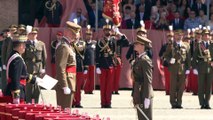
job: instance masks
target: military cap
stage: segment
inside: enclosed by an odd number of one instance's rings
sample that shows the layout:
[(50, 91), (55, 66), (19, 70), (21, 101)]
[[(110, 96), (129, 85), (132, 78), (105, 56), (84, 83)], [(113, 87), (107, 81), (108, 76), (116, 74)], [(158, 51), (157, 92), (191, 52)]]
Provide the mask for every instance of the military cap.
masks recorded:
[(56, 34), (56, 35), (61, 36), (63, 36), (63, 33), (60, 31), (59, 30)]
[(139, 33), (137, 32), (142, 32), (147, 33), (147, 30), (143, 27), (139, 27), (140, 28), (137, 28), (136, 32)]
[(197, 34), (202, 34), (202, 30), (200, 29), (198, 29), (194, 32)]
[(87, 25), (86, 34), (88, 35), (92, 35), (92, 33), (91, 26), (89, 25)]
[(202, 34), (210, 34), (210, 31), (207, 29), (203, 29)]
[(9, 26), (9, 30), (16, 31), (17, 29), (17, 25), (13, 24)]
[(68, 21), (66, 23), (69, 30), (70, 30), (74, 33), (76, 34), (80, 32), (81, 26), (78, 25), (78, 24)]
[(183, 34), (183, 31), (180, 29), (174, 31), (176, 32), (174, 33), (179, 34)]
[(107, 24), (108, 25), (104, 25), (103, 28), (104, 30), (108, 29), (109, 30), (113, 27), (111, 25)]
[(26, 30), (26, 26), (22, 24), (21, 23), (18, 27), (19, 30)]
[(38, 28), (33, 27), (31, 32), (29, 33), (33, 33), (37, 34), (38, 32)]
[(151, 43), (152, 43), (148, 38), (144, 37), (138, 35), (136, 41), (134, 41), (134, 44), (139, 43), (143, 45), (147, 46)]
[(22, 34), (14, 33), (13, 40), (14, 43), (22, 43), (27, 41), (27, 35), (26, 34)]
[(191, 39), (191, 36), (188, 34), (183, 37), (186, 39)]

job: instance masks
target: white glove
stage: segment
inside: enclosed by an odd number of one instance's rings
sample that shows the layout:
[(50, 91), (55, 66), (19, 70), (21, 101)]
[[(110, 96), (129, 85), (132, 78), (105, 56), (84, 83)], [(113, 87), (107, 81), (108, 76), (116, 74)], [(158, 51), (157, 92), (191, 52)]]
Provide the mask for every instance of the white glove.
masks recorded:
[(88, 72), (88, 70), (84, 70), (83, 74), (87, 74)]
[(185, 73), (187, 75), (191, 72), (188, 70), (186, 70)]
[(43, 79), (42, 79), (38, 77), (36, 77), (36, 83), (38, 84), (43, 82)]
[(171, 58), (170, 63), (170, 64), (174, 64), (175, 62), (175, 58)]
[(145, 98), (144, 103), (144, 108), (147, 109), (149, 108), (151, 100), (150, 102), (150, 99), (146, 98)]
[(45, 69), (41, 69), (40, 72), (42, 74), (44, 74), (46, 72)]
[(20, 98), (14, 98), (13, 100), (13, 104), (20, 104)]
[(193, 73), (196, 75), (198, 75), (198, 73), (197, 69), (193, 69)]
[(3, 70), (6, 70), (6, 65), (3, 65)]
[(65, 94), (67, 95), (71, 93), (71, 91), (69, 87), (63, 87), (64, 93)]
[(101, 74), (101, 72), (100, 68), (96, 68), (96, 72), (97, 74)]
[(2, 71), (2, 67), (0, 67), (0, 73)]

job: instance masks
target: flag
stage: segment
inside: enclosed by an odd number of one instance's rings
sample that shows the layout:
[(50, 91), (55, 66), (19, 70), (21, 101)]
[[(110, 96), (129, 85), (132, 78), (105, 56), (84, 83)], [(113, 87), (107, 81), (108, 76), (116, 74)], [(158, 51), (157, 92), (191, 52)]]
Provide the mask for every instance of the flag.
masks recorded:
[(104, 0), (103, 15), (104, 17), (110, 20), (115, 24), (113, 25), (120, 26), (121, 22), (121, 17), (119, 9), (119, 3), (122, 1), (120, 0)]

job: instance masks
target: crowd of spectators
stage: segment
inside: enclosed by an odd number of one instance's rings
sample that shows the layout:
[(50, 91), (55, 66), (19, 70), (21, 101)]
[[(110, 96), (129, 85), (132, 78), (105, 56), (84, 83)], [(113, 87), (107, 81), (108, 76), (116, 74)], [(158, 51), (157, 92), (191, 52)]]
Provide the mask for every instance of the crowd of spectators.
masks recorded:
[[(150, 29), (167, 30), (169, 25), (172, 25), (174, 29), (191, 29), (197, 27), (199, 27), (199, 25), (205, 26), (209, 25), (212, 30), (213, 28), (213, 0), (211, 0), (209, 14), (209, 16), (207, 16), (207, 7), (206, 0), (122, 0), (121, 4), (120, 5), (120, 11), (122, 18), (122, 22), (120, 28), (124, 29), (128, 29), (137, 28), (140, 26), (140, 22), (142, 19), (145, 23), (145, 25), (146, 29)], [(84, 0), (85, 5), (88, 12), (85, 16), (87, 16), (86, 20), (89, 25), (90, 23), (92, 27), (95, 27), (95, 1), (97, 0)], [(99, 23), (98, 26), (101, 27), (104, 23), (104, 19), (102, 16), (103, 6), (104, 0), (98, 0), (98, 19)]]

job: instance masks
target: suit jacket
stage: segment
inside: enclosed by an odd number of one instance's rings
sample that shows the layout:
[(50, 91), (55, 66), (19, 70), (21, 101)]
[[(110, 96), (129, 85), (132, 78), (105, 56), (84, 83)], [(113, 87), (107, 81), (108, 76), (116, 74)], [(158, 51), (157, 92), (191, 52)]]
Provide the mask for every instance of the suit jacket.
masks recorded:
[(86, 45), (84, 57), (85, 59), (84, 58), (84, 63), (85, 69), (88, 69), (89, 65), (95, 65), (95, 57), (96, 43), (98, 43), (94, 40), (93, 39), (90, 43), (86, 42)]
[(175, 18), (174, 21), (173, 19), (171, 23), (173, 26), (174, 31), (175, 30), (182, 29), (184, 28), (184, 21), (181, 19), (180, 18), (178, 23), (175, 22)]
[[(149, 20), (151, 15), (152, 1), (150, 0), (145, 0), (145, 10), (143, 18), (144, 22), (146, 20)], [(137, 4), (136, 7), (136, 16), (139, 15), (139, 8), (141, 4)]]
[(46, 65), (46, 61), (47, 57), (46, 48), (44, 42), (43, 42), (39, 40), (36, 40), (38, 41), (34, 43), (34, 46), (33, 43), (31, 41), (27, 41), (26, 45), (25, 54), (24, 52), (23, 57), (26, 63), (28, 72), (31, 74), (35, 74), (39, 75), (41, 70), (44, 69), (45, 69)]
[(76, 81), (74, 73), (68, 73), (66, 70), (67, 67), (70, 66), (76, 66), (76, 55), (74, 49), (70, 44), (65, 38), (62, 38), (61, 43), (57, 48), (56, 51), (56, 78), (58, 81), (57, 85), (56, 86), (58, 90), (62, 90), (63, 87), (70, 87), (70, 88), (74, 93), (76, 90)]
[(126, 28), (128, 29), (132, 29), (132, 26), (135, 30), (136, 29), (140, 27), (140, 21), (136, 19), (135, 19), (133, 24), (133, 21), (131, 19), (127, 19), (129, 20), (126, 20)]

